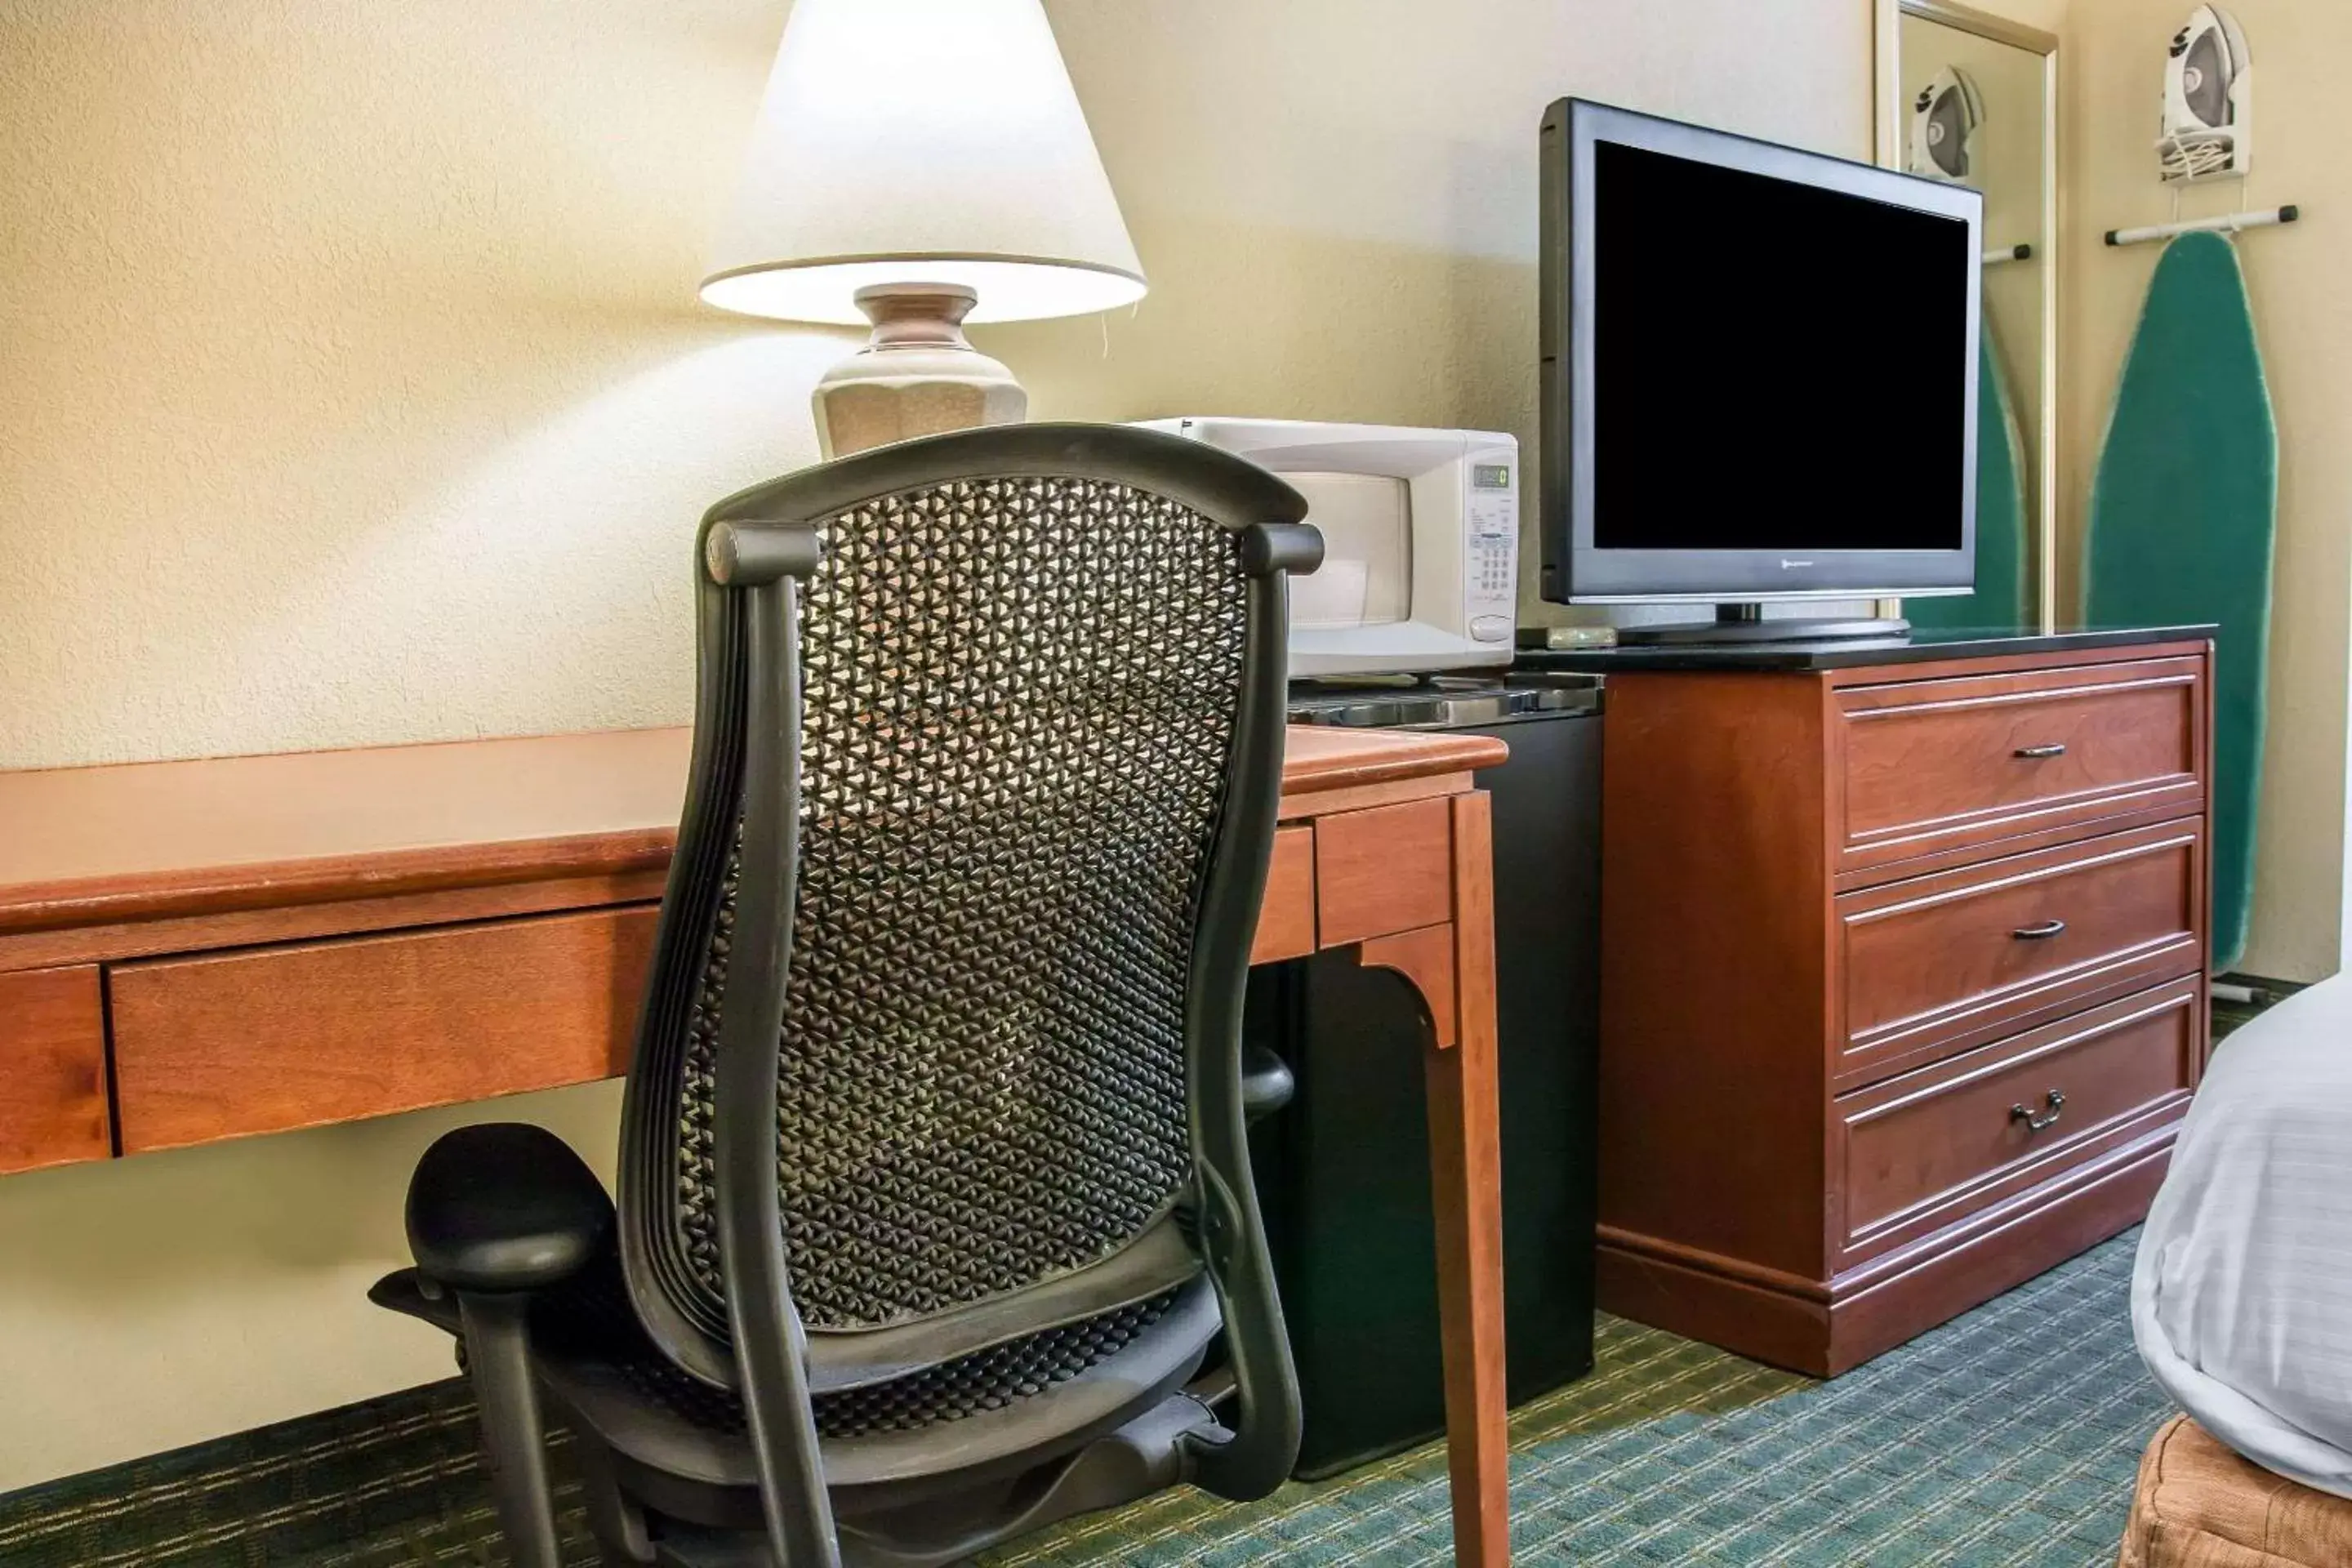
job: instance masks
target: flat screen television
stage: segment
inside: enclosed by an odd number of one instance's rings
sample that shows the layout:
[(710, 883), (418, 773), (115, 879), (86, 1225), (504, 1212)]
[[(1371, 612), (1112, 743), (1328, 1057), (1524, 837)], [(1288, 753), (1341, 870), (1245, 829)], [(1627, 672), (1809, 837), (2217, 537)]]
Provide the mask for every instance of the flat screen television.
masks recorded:
[[(1558, 603), (1714, 602), (1726, 629), (1760, 619), (1763, 601), (1965, 594), (1973, 583), (1982, 197), (1970, 189), (1580, 100), (1561, 100), (1542, 121), (1539, 509), (1542, 596)], [(1744, 635), (1833, 636), (1830, 623), (1773, 621)], [(1858, 635), (1900, 630), (1884, 621), (1839, 623)]]

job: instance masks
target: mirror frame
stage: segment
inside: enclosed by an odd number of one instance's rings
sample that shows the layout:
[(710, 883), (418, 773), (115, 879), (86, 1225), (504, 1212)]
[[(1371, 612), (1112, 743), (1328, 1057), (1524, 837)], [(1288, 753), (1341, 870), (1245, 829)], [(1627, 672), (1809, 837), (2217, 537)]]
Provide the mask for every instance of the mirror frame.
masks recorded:
[(2035, 437), (2032, 599), (2042, 631), (2056, 627), (2058, 438), (2060, 396), (2058, 360), (2061, 245), (2059, 225), (2058, 174), (2060, 40), (2056, 35), (1947, 0), (1874, 0), (1875, 40), (1874, 96), (1875, 158), (1882, 167), (1901, 168), (1906, 122), (1901, 81), (1901, 19), (1907, 15), (2042, 56), (2044, 127), (2041, 233), (2035, 259), (2041, 264), (2042, 329), (2041, 335), (2041, 406)]

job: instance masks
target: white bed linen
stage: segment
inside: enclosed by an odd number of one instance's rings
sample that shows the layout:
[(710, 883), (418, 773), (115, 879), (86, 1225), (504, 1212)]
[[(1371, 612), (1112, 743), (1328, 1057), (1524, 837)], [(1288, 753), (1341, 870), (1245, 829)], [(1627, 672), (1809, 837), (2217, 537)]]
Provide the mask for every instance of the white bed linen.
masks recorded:
[(2193, 1104), (2139, 1245), (2131, 1300), (2137, 1345), (2154, 1376), (2201, 1426), (2253, 1462), (2313, 1487), (2352, 1499), (2352, 977), (2318, 984), (2268, 1011), (2221, 1043)]

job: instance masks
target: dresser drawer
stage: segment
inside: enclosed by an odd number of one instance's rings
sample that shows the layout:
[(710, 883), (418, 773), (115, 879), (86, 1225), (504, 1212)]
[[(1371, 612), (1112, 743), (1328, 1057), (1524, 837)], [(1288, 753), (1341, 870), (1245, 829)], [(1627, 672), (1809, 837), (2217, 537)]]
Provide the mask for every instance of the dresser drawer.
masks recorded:
[(1841, 689), (1832, 722), (1833, 822), (1842, 871), (2129, 812), (2194, 810), (2201, 801), (2203, 658), (2178, 657)]
[(1843, 1194), (1843, 1224), (1832, 1224), (1847, 1262), (1916, 1238), (2165, 1128), (2181, 1115), (2200, 1070), (2206, 1012), (2201, 975), (2166, 984), (1836, 1100), (1832, 1120), (1833, 1162)]
[(1903, 881), (1836, 899), (1832, 952), (1833, 1079), (1844, 1087), (1880, 1077), (2200, 967), (2205, 909), (2203, 821), (2192, 817)]
[(126, 1154), (596, 1079), (625, 1071), (651, 950), (656, 908), (636, 906), (116, 965), (110, 975), (120, 1127)]

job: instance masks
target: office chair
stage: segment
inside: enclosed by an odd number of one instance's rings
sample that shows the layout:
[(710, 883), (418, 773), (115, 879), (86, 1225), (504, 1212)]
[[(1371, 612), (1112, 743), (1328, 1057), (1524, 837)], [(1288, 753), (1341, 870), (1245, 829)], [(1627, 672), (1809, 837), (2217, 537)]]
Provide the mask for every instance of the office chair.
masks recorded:
[(542, 1396), (573, 1436), (593, 1535), (607, 1563), (913, 1568), (954, 1563), (1039, 1525), (1187, 1481), (1233, 1500), (1263, 1496), (1287, 1477), (1300, 1436), (1298, 1396), (1247, 1158), (1245, 1121), (1287, 1097), (1280, 1063), (1244, 1064), (1239, 1022), (1247, 961), (1275, 829), (1285, 724), (1286, 574), (1321, 560), (1297, 493), (1247, 462), (1181, 438), (1122, 427), (1038, 424), (967, 431), (874, 449), (742, 491), (710, 510), (698, 536), (699, 665), (691, 773), (625, 1100), (618, 1205), (562, 1142), (529, 1125), (471, 1126), (436, 1142), (415, 1172), (406, 1215), (415, 1265), (380, 1282), (373, 1299), (453, 1332), (477, 1390), (498, 1520), (524, 1568), (560, 1563), (540, 1417)]

